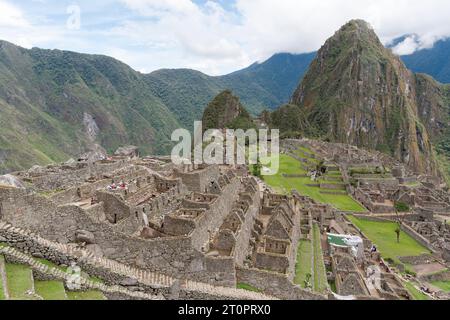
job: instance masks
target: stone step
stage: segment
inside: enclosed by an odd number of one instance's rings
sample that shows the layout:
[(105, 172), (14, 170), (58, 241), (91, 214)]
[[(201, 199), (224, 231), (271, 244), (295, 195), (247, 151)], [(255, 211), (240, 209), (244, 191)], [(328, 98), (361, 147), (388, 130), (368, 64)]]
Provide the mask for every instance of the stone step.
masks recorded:
[[(158, 273), (150, 273), (144, 272), (140, 269), (127, 266), (115, 261), (104, 258), (96, 258), (92, 253), (85, 250), (72, 247), (44, 239), (37, 235), (30, 238), (30, 233), (19, 228), (13, 227), (7, 224), (0, 224), (0, 230), (7, 231), (11, 233), (22, 235), (44, 247), (54, 250), (64, 255), (71, 257), (76, 257), (77, 261), (81, 256), (84, 262), (93, 266), (97, 264), (101, 267), (124, 276), (130, 277), (136, 279), (143, 284), (149, 284), (161, 287), (171, 287), (176, 280), (169, 276)], [(225, 297), (252, 299), (264, 300), (274, 298), (261, 294), (257, 294), (249, 295), (248, 291), (221, 287), (208, 285), (201, 283), (189, 282), (191, 285), (190, 290), (198, 291), (204, 293), (213, 294)], [(36, 267), (32, 258), (8, 246), (5, 253), (19, 256), (21, 260)], [(68, 275), (61, 271), (52, 269), (51, 271), (53, 274), (65, 279)], [(141, 297), (148, 299), (154, 299), (159, 298), (148, 294), (141, 295), (137, 294)], [(128, 295), (136, 296), (136, 292), (126, 291)], [(146, 279), (155, 279), (151, 283), (147, 283)], [(88, 284), (90, 285), (98, 287), (98, 284)], [(108, 287), (108, 290), (115, 290), (111, 287)], [(119, 290), (126, 290), (121, 288)]]

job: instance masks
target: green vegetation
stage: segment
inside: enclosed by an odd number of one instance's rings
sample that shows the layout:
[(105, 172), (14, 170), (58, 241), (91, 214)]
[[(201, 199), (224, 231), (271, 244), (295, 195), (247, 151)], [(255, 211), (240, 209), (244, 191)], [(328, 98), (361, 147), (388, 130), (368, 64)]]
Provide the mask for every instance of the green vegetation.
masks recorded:
[(319, 226), (315, 224), (313, 230), (313, 235), (314, 243), (313, 241), (314, 253), (314, 289), (316, 292), (325, 293), (328, 287), (327, 277), (323, 258), (323, 254), (321, 244), (321, 234), (319, 228)]
[(67, 296), (69, 300), (106, 300), (105, 296), (100, 292), (98, 291), (94, 291), (90, 290), (92, 291), (74, 292), (67, 292)]
[(41, 263), (49, 267), (50, 268), (54, 268), (64, 272), (66, 271), (66, 269), (52, 262), (45, 259), (40, 258), (36, 258), (34, 259)]
[(400, 232), (400, 241), (398, 244), (396, 237), (396, 230), (398, 226), (397, 223), (389, 222), (379, 222), (359, 219), (354, 216), (348, 216), (351, 222), (356, 226), (372, 241), (376, 244), (384, 259), (393, 261), (395, 263), (401, 263), (398, 258), (404, 256), (417, 256), (430, 253), (428, 250), (403, 231)]
[(31, 300), (35, 297), (26, 294), (31, 291), (33, 287), (33, 282), (32, 271), (29, 267), (22, 265), (9, 264), (7, 263), (5, 267), (9, 292), (10, 296), (12, 300)]
[(238, 290), (239, 289), (255, 292), (260, 292), (262, 291), (248, 284), (242, 283), (238, 283), (237, 286)]
[(431, 282), (431, 284), (442, 290), (446, 292), (450, 292), (450, 281), (433, 281), (435, 282)]
[[(86, 292), (66, 292), (63, 282), (59, 281), (42, 281), (34, 280), (32, 271), (30, 267), (23, 265), (9, 264), (5, 264), (5, 268), (7, 280), (8, 291), (11, 299), (16, 300), (36, 300), (41, 298), (45, 300), (67, 300), (69, 296), (74, 300), (104, 300), (106, 299), (101, 292), (91, 290)], [(40, 262), (51, 268), (55, 268), (65, 272), (64, 268), (44, 259), (35, 259)], [(82, 273), (82, 276), (89, 279), (94, 282), (103, 283), (101, 279)], [(3, 284), (0, 278), (0, 300), (5, 299), (3, 289)], [(0, 263), (4, 260), (3, 256), (0, 256)], [(34, 286), (34, 294), (27, 294), (32, 292)]]
[(411, 282), (404, 282), (404, 285), (408, 292), (410, 293), (414, 300), (429, 300), (429, 297), (416, 288)]
[[(0, 301), (5, 299), (4, 289), (3, 280), (0, 275)], [(3, 256), (1, 254), (0, 256), (0, 265), (4, 265), (5, 261)]]
[(59, 281), (35, 281), (34, 286), (35, 284), (35, 292), (45, 300), (67, 300), (67, 297), (63, 283)]
[(226, 128), (233, 129), (241, 129), (246, 130), (255, 127), (249, 113), (247, 111), (242, 105), (238, 97), (234, 96), (231, 91), (227, 90), (217, 95), (208, 105), (205, 110), (202, 119), (204, 132), (209, 129), (222, 129)]
[(410, 211), (410, 207), (406, 203), (400, 202), (396, 202), (394, 206), (395, 206), (396, 211), (401, 212), (408, 212)]
[(299, 285), (303, 288), (306, 288), (306, 285), (310, 280), (312, 272), (312, 246), (310, 241), (306, 240), (300, 240), (298, 247), (296, 265), (296, 272), (295, 276), (294, 283)]
[(296, 189), (301, 194), (310, 197), (318, 202), (332, 205), (334, 207), (339, 210), (357, 212), (366, 212), (365, 208), (348, 195), (344, 194), (340, 195), (328, 194), (324, 194), (320, 193), (321, 189), (316, 186), (308, 186), (314, 184), (309, 177), (299, 178), (285, 178), (282, 174), (308, 174), (301, 166), (299, 161), (287, 155), (281, 154), (280, 157), (280, 167), (278, 173), (272, 176), (264, 176), (264, 181), (278, 192), (287, 194)]

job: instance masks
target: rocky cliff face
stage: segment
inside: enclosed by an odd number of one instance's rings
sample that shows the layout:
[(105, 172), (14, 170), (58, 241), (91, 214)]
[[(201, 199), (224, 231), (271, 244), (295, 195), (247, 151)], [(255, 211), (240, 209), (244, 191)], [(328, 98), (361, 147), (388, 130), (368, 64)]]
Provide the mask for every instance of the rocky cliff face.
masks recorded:
[(428, 77), (414, 74), (408, 70), (397, 56), (384, 47), (371, 27), (364, 21), (354, 20), (344, 26), (321, 48), (301, 84), (294, 94), (291, 103), (297, 105), (320, 137), (330, 140), (378, 150), (391, 154), (420, 173), (438, 174), (438, 166), (433, 155), (434, 151), (430, 137), (436, 138), (444, 132), (447, 125), (447, 107), (442, 96), (442, 87)]

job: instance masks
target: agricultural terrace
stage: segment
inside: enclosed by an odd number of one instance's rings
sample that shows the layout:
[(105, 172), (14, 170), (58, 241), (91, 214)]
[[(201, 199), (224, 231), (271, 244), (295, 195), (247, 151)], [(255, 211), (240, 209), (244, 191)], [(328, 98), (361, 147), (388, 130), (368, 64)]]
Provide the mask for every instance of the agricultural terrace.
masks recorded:
[(377, 246), (383, 258), (394, 261), (396, 263), (401, 263), (398, 257), (407, 256), (417, 256), (430, 253), (430, 251), (419, 243), (405, 232), (401, 231), (400, 236), (400, 242), (397, 242), (396, 230), (398, 226), (395, 222), (381, 222), (365, 220), (354, 216), (348, 216), (351, 222), (361, 230), (364, 234), (367, 237)]
[[(303, 166), (300, 161), (286, 154), (280, 154), (280, 167), (277, 174), (270, 176), (263, 176), (264, 181), (277, 192), (287, 194), (296, 189), (302, 195), (307, 196), (320, 203), (325, 204), (329, 204), (338, 210), (356, 212), (366, 212), (365, 208), (344, 191), (341, 191), (340, 194), (331, 194), (323, 193), (324, 190), (320, 188), (320, 185), (316, 182), (311, 181), (311, 178), (306, 176), (308, 172)], [(287, 175), (304, 175), (304, 177), (292, 178), (284, 176)], [(330, 173), (330, 175), (337, 175), (340, 173)]]

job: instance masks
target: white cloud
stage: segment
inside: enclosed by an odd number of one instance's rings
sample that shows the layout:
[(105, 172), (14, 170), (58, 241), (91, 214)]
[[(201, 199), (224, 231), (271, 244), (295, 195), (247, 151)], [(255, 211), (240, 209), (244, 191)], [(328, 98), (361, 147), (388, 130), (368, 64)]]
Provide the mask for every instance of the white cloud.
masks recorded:
[(216, 1), (208, 1), (205, 6), (199, 6), (189, 0), (120, 0), (131, 9), (143, 16), (157, 18), (153, 21), (128, 23), (121, 31), (134, 34), (137, 39), (171, 44), (173, 50), (178, 50), (180, 59), (185, 61), (185, 65), (197, 65), (202, 71), (223, 73), (240, 68), (257, 60), (261, 61), (278, 52), (302, 53), (316, 50), (341, 26), (349, 20), (357, 18), (364, 19), (371, 23), (382, 40), (386, 43), (396, 37), (413, 33), (417, 34), (417, 40), (409, 39), (395, 50), (399, 53), (410, 53), (418, 49), (432, 46), (435, 41), (450, 34), (450, 25), (447, 20), (450, 15), (450, 2), (445, 0), (430, 0), (426, 2), (419, 0), (323, 0), (317, 1), (281, 0), (235, 0), (235, 11), (225, 11)]
[(24, 27), (28, 25), (28, 23), (24, 17), (20, 9), (6, 1), (0, 0), (0, 27), (12, 27), (10, 28), (19, 27)]
[(410, 53), (418, 49), (431, 47), (435, 41), (450, 36), (450, 25), (447, 20), (450, 15), (450, 1), (446, 0), (231, 0), (232, 4), (227, 3), (227, 9), (217, 0), (207, 0), (200, 3), (189, 0), (99, 0), (94, 2), (90, 0), (77, 0), (82, 10), (82, 28), (77, 31), (66, 30), (64, 22), (51, 20), (59, 14), (64, 19), (65, 5), (57, 1), (34, 0), (43, 9), (36, 12), (22, 1), (0, 0), (0, 38), (14, 42), (27, 47), (36, 46), (105, 54), (118, 57), (136, 69), (149, 71), (163, 67), (168, 68), (191, 67), (210, 74), (224, 74), (268, 58), (278, 52), (302, 53), (316, 50), (341, 26), (349, 20), (357, 18), (364, 19), (371, 23), (383, 42), (387, 43), (397, 37), (407, 34), (417, 34), (415, 38), (408, 38), (394, 49), (399, 54)]

